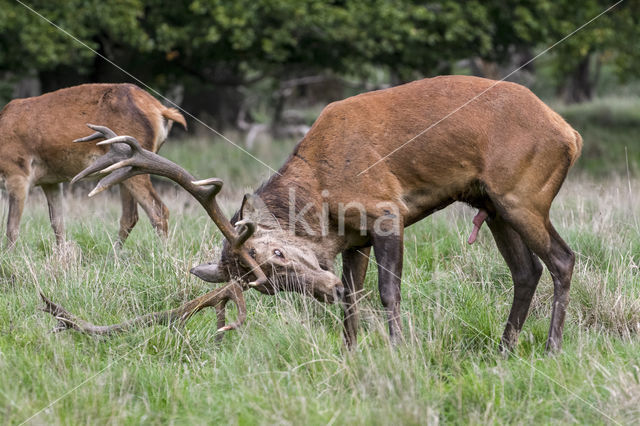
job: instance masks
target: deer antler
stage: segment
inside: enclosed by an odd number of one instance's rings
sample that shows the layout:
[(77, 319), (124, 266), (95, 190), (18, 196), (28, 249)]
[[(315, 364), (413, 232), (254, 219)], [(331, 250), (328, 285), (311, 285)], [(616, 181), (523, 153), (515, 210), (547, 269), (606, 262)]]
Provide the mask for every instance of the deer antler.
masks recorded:
[(176, 182), (186, 190), (200, 203), (231, 245), (234, 252), (251, 270), (257, 279), (248, 285), (256, 287), (266, 284), (267, 279), (256, 262), (242, 246), (255, 230), (255, 226), (252, 222), (243, 221), (239, 222), (236, 229), (224, 215), (215, 198), (221, 189), (223, 184), (222, 180), (215, 178), (198, 180), (183, 168), (167, 159), (141, 147), (138, 141), (130, 136), (118, 136), (107, 127), (88, 124), (86, 125), (97, 132), (90, 136), (75, 141), (84, 142), (102, 137), (106, 139), (96, 145), (111, 145), (111, 150), (73, 178), (72, 183), (89, 175), (100, 173), (110, 173), (103, 178), (89, 195), (92, 196), (135, 175), (142, 174), (154, 174), (166, 177)]
[[(181, 325), (194, 314), (206, 307), (215, 307), (217, 316), (218, 332), (228, 331), (238, 328), (246, 320), (246, 306), (243, 295), (243, 288), (236, 282), (210, 292), (192, 300), (175, 309), (142, 315), (122, 323), (106, 326), (93, 324), (78, 318), (59, 305), (53, 302), (41, 293), (39, 293), (45, 305), (39, 309), (52, 315), (58, 320), (58, 324), (53, 331), (57, 332), (72, 329), (88, 334), (97, 335), (108, 335), (126, 331), (132, 328), (142, 326), (150, 326), (156, 324), (168, 324), (178, 321)], [(225, 316), (226, 304), (232, 300), (238, 308), (238, 321), (225, 326)]]
[[(92, 196), (137, 174), (154, 174), (166, 177), (176, 182), (191, 194), (204, 208), (228, 241), (234, 254), (248, 267), (256, 279), (247, 285), (259, 289), (264, 289), (267, 279), (260, 267), (242, 245), (255, 232), (255, 225), (247, 221), (241, 221), (234, 227), (222, 212), (215, 198), (223, 186), (222, 180), (214, 178), (198, 180), (180, 166), (154, 153), (142, 148), (137, 140), (130, 136), (119, 136), (107, 127), (88, 124), (86, 125), (97, 132), (73, 142), (83, 142), (106, 138), (97, 145), (110, 145), (110, 150), (73, 178), (72, 183), (86, 176), (107, 173), (88, 196)], [(177, 309), (144, 315), (122, 323), (109, 326), (97, 326), (79, 319), (41, 294), (45, 305), (42, 310), (49, 313), (58, 319), (59, 323), (55, 331), (73, 329), (91, 334), (111, 334), (127, 330), (134, 326), (147, 326), (158, 323), (165, 323), (177, 320), (184, 321), (204, 307), (212, 306), (216, 308), (219, 331), (226, 331), (234, 329), (241, 325), (246, 317), (246, 310), (243, 294), (244, 289), (241, 283), (233, 282), (225, 286), (190, 301)], [(225, 326), (225, 306), (230, 299), (238, 306), (239, 316), (235, 323)]]

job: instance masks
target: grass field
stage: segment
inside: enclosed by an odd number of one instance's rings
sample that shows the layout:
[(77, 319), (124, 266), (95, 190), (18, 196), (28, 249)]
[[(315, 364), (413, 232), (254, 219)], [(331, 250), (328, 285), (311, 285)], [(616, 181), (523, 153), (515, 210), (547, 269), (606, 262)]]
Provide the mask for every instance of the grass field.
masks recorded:
[[(43, 196), (36, 191), (30, 201), (15, 251), (2, 254), (0, 267), (0, 417), (6, 423), (63, 424), (214, 423), (264, 424), (517, 423), (631, 423), (640, 420), (640, 184), (635, 156), (640, 118), (621, 130), (614, 114), (613, 123), (584, 119), (585, 157), (562, 190), (552, 210), (552, 221), (578, 255), (562, 352), (550, 358), (544, 352), (551, 307), (552, 283), (545, 271), (516, 352), (504, 360), (496, 349), (512, 299), (511, 277), (486, 228), (472, 247), (466, 244), (474, 211), (457, 205), (408, 229), (406, 236), (402, 310), (406, 343), (394, 350), (388, 347), (372, 264), (368, 273), (358, 350), (345, 354), (341, 339), (341, 313), (338, 306), (326, 306), (297, 295), (281, 293), (274, 298), (247, 292), (248, 319), (244, 327), (215, 344), (215, 312), (203, 312), (182, 328), (155, 327), (109, 338), (92, 338), (72, 332), (50, 334), (55, 321), (39, 310), (38, 289), (80, 316), (101, 323), (115, 322), (145, 312), (173, 307), (208, 290), (209, 286), (186, 273), (191, 265), (215, 258), (221, 238), (202, 210), (183, 193), (163, 184), (163, 196), (172, 213), (169, 240), (162, 245), (144, 216), (121, 251), (114, 250), (111, 239), (116, 236), (119, 207), (114, 194), (104, 194), (90, 200), (78, 193), (67, 196), (67, 237), (72, 241), (65, 250), (55, 251)], [(222, 199), (229, 214), (239, 203), (240, 197), (269, 173), (234, 148), (222, 143), (212, 146), (204, 141), (168, 142), (162, 153), (204, 177), (215, 175), (227, 180)], [(276, 168), (290, 149), (290, 143), (258, 148), (257, 156)], [(578, 120), (588, 113), (600, 118), (598, 105), (565, 111), (569, 119)], [(638, 104), (624, 108), (632, 117)]]

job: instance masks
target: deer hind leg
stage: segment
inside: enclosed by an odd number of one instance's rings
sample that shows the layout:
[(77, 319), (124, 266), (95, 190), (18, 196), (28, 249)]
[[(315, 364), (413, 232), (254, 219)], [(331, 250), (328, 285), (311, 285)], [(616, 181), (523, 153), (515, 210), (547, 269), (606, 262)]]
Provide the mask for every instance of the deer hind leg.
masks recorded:
[(379, 236), (374, 234), (372, 237), (373, 246), (378, 267), (378, 286), (382, 303), (387, 315), (391, 342), (395, 344), (402, 340), (402, 334), (400, 312), (401, 288), (401, 280), (403, 260), (403, 243), (402, 230), (400, 230), (399, 235), (395, 233), (387, 236)]
[(527, 317), (530, 305), (542, 273), (542, 266), (539, 260), (526, 245), (518, 233), (499, 215), (488, 221), (488, 225), (494, 237), (497, 247), (509, 267), (514, 285), (514, 294), (512, 307), (503, 334), (500, 347), (501, 351), (511, 351), (516, 343), (520, 332)]
[(166, 238), (168, 234), (168, 221), (169, 211), (163, 203), (152, 185), (149, 175), (139, 175), (128, 179), (122, 183), (130, 193), (138, 204), (140, 204), (150, 220), (154, 228), (160, 237)]
[(572, 275), (575, 262), (575, 256), (573, 252), (560, 236), (549, 221), (549, 231), (551, 238), (551, 252), (549, 258), (549, 262), (553, 265), (553, 269), (550, 268), (554, 284), (554, 298), (552, 312), (552, 316), (546, 349), (552, 352), (560, 350), (562, 342), (562, 336), (567, 306), (569, 301), (569, 292)]
[(570, 286), (575, 260), (575, 256), (573, 252), (557, 233), (550, 221), (547, 208), (543, 214), (529, 203), (507, 209), (506, 219), (510, 224), (520, 235), (531, 250), (539, 257), (549, 270), (553, 280), (554, 288), (554, 295), (550, 328), (546, 348), (550, 353), (561, 349), (563, 328), (568, 303)]
[(123, 184), (119, 185), (122, 208), (122, 213), (120, 221), (119, 238), (119, 245), (122, 246), (132, 230), (135, 226), (139, 218), (136, 200), (128, 189)]
[(361, 295), (369, 261), (370, 247), (359, 249), (347, 249), (342, 254), (343, 266), (342, 281), (345, 288), (344, 305), (343, 303), (344, 315), (344, 337), (345, 343), (348, 349), (354, 349), (357, 343), (357, 337), (359, 317), (357, 303), (358, 299)]
[(57, 184), (45, 184), (41, 185), (42, 188), (47, 200), (50, 222), (56, 238), (56, 242), (58, 246), (63, 245), (65, 238), (65, 233), (63, 211), (63, 192), (62, 183)]
[(14, 246), (19, 234), (19, 227), (25, 203), (27, 198), (30, 185), (28, 177), (23, 175), (13, 175), (6, 178), (5, 186), (9, 196), (9, 209), (6, 234), (7, 236), (7, 247), (11, 248)]

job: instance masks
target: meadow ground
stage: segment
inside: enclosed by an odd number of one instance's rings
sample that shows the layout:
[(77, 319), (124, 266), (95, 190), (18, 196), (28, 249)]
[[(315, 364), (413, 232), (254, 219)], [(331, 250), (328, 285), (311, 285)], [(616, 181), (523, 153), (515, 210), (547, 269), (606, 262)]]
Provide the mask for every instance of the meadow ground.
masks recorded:
[[(543, 352), (551, 311), (552, 283), (545, 271), (515, 353), (504, 360), (496, 349), (512, 300), (512, 279), (486, 228), (475, 245), (466, 245), (474, 211), (456, 205), (407, 229), (402, 301), (405, 344), (390, 350), (376, 287), (376, 270), (371, 263), (361, 306), (363, 312), (357, 351), (346, 353), (341, 340), (341, 313), (338, 306), (327, 306), (297, 295), (285, 293), (272, 297), (247, 292), (248, 319), (244, 327), (215, 344), (215, 313), (204, 311), (181, 328), (159, 326), (107, 338), (93, 338), (73, 332), (49, 333), (56, 321), (39, 310), (38, 289), (76, 314), (97, 323), (116, 322), (143, 312), (170, 308), (209, 290), (211, 286), (187, 274), (190, 266), (216, 257), (221, 238), (202, 210), (182, 192), (163, 184), (162, 196), (171, 210), (170, 236), (165, 245), (158, 240), (144, 215), (122, 250), (116, 252), (111, 243), (117, 232), (119, 209), (115, 193), (86, 199), (86, 191), (67, 195), (67, 235), (71, 242), (64, 251), (55, 250), (43, 196), (37, 191), (31, 196), (16, 249), (0, 259), (0, 418), (8, 424), (157, 423), (324, 424), (455, 423), (631, 423), (640, 420), (640, 190), (636, 159), (640, 118), (625, 126), (595, 120), (603, 114), (597, 105), (564, 111), (570, 119), (584, 119), (585, 163), (572, 174), (554, 204), (552, 221), (577, 254), (563, 352), (551, 357)], [(246, 192), (268, 174), (268, 170), (246, 165), (251, 161), (234, 148), (221, 143), (211, 146), (204, 141), (168, 142), (162, 153), (197, 173), (199, 177), (219, 176), (227, 182), (221, 198), (229, 215)], [(292, 145), (275, 143), (254, 153), (277, 167)], [(215, 156), (201, 153), (215, 148)]]

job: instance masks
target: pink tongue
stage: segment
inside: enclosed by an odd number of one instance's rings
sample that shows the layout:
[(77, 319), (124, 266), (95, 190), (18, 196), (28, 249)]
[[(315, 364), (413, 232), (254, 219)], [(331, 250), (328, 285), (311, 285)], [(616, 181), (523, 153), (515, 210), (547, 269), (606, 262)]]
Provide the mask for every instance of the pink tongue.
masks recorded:
[(472, 232), (468, 240), (468, 244), (473, 244), (476, 240), (479, 231), (482, 225), (488, 216), (488, 214), (484, 209), (480, 209), (472, 221), (474, 225)]

